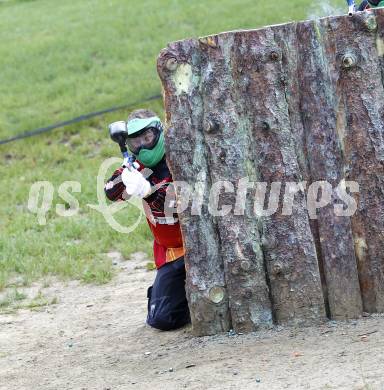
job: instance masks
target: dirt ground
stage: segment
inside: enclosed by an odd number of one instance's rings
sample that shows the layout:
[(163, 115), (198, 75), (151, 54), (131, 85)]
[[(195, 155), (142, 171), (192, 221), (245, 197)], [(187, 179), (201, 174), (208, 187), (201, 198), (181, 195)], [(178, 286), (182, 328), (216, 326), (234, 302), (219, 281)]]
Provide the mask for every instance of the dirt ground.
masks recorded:
[(192, 338), (189, 327), (173, 332), (159, 332), (149, 328), (144, 324), (146, 312), (146, 289), (156, 274), (145, 269), (146, 259), (139, 255), (128, 261), (120, 261), (117, 253), (114, 265), (122, 270), (113, 281), (103, 286), (86, 286), (74, 281), (66, 285), (57, 283), (43, 291), (58, 297), (58, 303), (45, 307), (39, 311), (21, 310), (16, 314), (0, 315), (0, 389), (101, 389), (229, 389), (384, 389), (384, 343), (383, 334), (384, 316), (373, 316), (346, 323), (329, 322), (318, 328), (295, 329), (278, 327), (270, 330), (248, 335), (224, 335), (200, 338)]

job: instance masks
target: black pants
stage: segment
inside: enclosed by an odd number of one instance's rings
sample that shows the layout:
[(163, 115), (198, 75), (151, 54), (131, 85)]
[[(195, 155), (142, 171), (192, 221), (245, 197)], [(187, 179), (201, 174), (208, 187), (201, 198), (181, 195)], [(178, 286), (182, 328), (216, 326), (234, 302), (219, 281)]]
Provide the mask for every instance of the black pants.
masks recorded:
[(179, 259), (164, 265), (158, 271), (153, 286), (149, 287), (147, 295), (148, 299), (148, 310), (147, 323), (154, 328), (162, 330), (169, 330), (176, 329), (190, 322), (190, 315), (185, 290), (185, 273), (184, 256)]

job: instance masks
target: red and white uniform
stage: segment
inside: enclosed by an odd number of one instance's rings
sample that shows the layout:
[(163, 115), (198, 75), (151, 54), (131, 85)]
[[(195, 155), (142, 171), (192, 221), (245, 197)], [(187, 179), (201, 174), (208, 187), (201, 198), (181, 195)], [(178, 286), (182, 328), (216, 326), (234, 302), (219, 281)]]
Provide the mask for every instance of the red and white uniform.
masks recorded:
[[(151, 168), (152, 174), (147, 179), (152, 186), (161, 187), (143, 200), (143, 205), (146, 212), (147, 221), (154, 237), (154, 245), (153, 245), (155, 264), (158, 269), (167, 263), (176, 260), (184, 255), (184, 250), (183, 241), (177, 214), (175, 214), (171, 217), (166, 217), (164, 210), (167, 191), (173, 191), (173, 187), (168, 184), (172, 182), (172, 177), (167, 165), (164, 157), (155, 167)], [(120, 166), (113, 174), (105, 186), (105, 192), (108, 199), (112, 201), (124, 201), (124, 195), (125, 187), (120, 177), (124, 168)], [(144, 166), (137, 161), (140, 164), (139, 171), (143, 170)], [(170, 198), (175, 201), (174, 193)]]

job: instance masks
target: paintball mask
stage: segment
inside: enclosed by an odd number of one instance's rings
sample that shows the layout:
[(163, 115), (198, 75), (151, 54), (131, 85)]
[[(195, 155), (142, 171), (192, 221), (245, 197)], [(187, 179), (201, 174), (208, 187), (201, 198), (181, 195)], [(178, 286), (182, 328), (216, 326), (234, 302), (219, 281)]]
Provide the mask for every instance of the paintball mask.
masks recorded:
[(152, 117), (150, 118), (136, 118), (128, 121), (127, 126), (128, 134), (126, 142), (129, 150), (145, 167), (154, 167), (165, 155), (164, 136), (162, 123), (158, 117)]

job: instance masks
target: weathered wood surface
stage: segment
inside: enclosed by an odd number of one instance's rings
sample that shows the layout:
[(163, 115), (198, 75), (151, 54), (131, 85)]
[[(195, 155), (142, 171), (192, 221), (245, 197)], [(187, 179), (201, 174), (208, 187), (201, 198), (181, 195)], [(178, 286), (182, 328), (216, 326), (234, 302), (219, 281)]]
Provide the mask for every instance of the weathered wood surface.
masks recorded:
[[(220, 241), (216, 223), (208, 211), (207, 207), (203, 207), (200, 214), (192, 215), (194, 213), (180, 213), (180, 221), (187, 254), (185, 258), (188, 277), (186, 285), (192, 321), (195, 333), (203, 335), (214, 334), (228, 330), (231, 325), (223, 262), (220, 245)], [(193, 184), (194, 189), (199, 172), (207, 177), (208, 167), (206, 148), (203, 135), (198, 129), (202, 127), (202, 100), (199, 91), (199, 83), (196, 83), (188, 94), (179, 95), (177, 88), (173, 87), (165, 97), (165, 103), (167, 115), (172, 111), (178, 118), (177, 126), (169, 125), (167, 133), (167, 155), (170, 160), (178, 163), (171, 164), (174, 180), (180, 180)], [(191, 65), (195, 70), (200, 68), (199, 50), (197, 44), (184, 47), (181, 43), (175, 45), (174, 49), (179, 58), (189, 59)], [(168, 51), (159, 60), (159, 72), (168, 67), (172, 69), (174, 65), (172, 52)], [(204, 188), (200, 188), (203, 205), (207, 204), (207, 192)], [(205, 184), (205, 188), (209, 188), (210, 182), (209, 177)], [(182, 126), (184, 133), (180, 135), (179, 130)], [(171, 124), (169, 116), (166, 121)], [(189, 67), (183, 71), (188, 72)]]
[[(336, 92), (337, 86), (333, 79), (342, 73), (336, 54), (332, 49), (340, 35), (344, 33), (343, 20), (350, 24), (349, 18), (341, 18), (332, 25), (332, 21), (327, 19), (302, 23), (298, 26), (297, 31), (300, 38), (298, 43), (299, 65), (298, 73), (303, 76), (298, 80), (301, 93), (301, 105), (300, 110), (305, 131), (304, 138), (304, 143), (307, 147), (307, 157), (309, 164), (310, 181), (326, 180), (335, 190), (344, 176), (344, 166), (342, 144), (343, 140), (339, 138), (342, 123), (336, 123), (340, 116), (339, 97)], [(333, 207), (338, 198), (333, 190), (331, 203), (319, 212), (317, 222), (326, 287), (327, 300), (332, 318), (337, 319), (354, 318), (359, 316), (362, 311), (362, 305), (350, 219), (336, 216)]]
[[(246, 37), (241, 33), (234, 34), (233, 51), (231, 59), (232, 79), (238, 82), (239, 89), (243, 92), (236, 99), (235, 106), (241, 111), (243, 118), (242, 122), (248, 123), (251, 132), (249, 140), (253, 168), (256, 173), (257, 180), (268, 183), (279, 182), (284, 178), (288, 181), (294, 181), (299, 175), (289, 121), (288, 109), (285, 98), (284, 86), (281, 82), (278, 69), (281, 67), (279, 50), (276, 49), (273, 32), (270, 28), (250, 33)], [(275, 317), (278, 322), (300, 323), (323, 317), (324, 313), (317, 260), (305, 210), (299, 206), (293, 216), (282, 216), (279, 212), (263, 218), (261, 236), (266, 267), (269, 277)], [(233, 140), (231, 144), (234, 151), (243, 149)], [(305, 265), (309, 272), (301, 272), (300, 268)], [(247, 84), (245, 89), (242, 84), (247, 77)], [(238, 176), (233, 179), (238, 180), (242, 176)], [(256, 46), (258, 50), (252, 53)], [(260, 85), (264, 86), (261, 90)], [(275, 93), (271, 94), (272, 89)]]
[[(163, 84), (167, 122), (167, 157), (175, 180), (191, 184), (193, 203), (179, 214), (186, 248), (187, 287), (194, 332), (199, 335), (215, 333), (233, 328), (237, 331), (252, 331), (272, 323), (291, 324), (308, 324), (322, 321), (327, 315), (333, 319), (356, 318), (364, 311), (384, 312), (384, 88), (384, 10), (373, 12), (269, 27), (257, 30), (232, 32), (171, 43), (159, 56), (158, 71)], [(329, 204), (309, 213), (306, 206), (312, 195), (307, 189), (312, 182), (328, 182), (332, 187)], [(280, 202), (277, 212), (267, 213), (269, 205), (254, 208), (254, 200), (266, 190), (277, 187), (282, 183), (279, 199), (292, 199), (292, 213), (287, 215), (287, 204)], [(342, 179), (358, 182), (359, 192), (353, 195), (357, 202), (357, 211), (351, 216), (335, 215), (335, 205), (343, 215), (343, 202), (340, 196)], [(212, 185), (222, 189), (217, 210), (232, 209), (224, 216), (214, 215), (208, 201)], [(200, 213), (196, 213), (198, 200), (204, 203)], [(246, 201), (240, 210), (238, 200), (246, 197)]]

